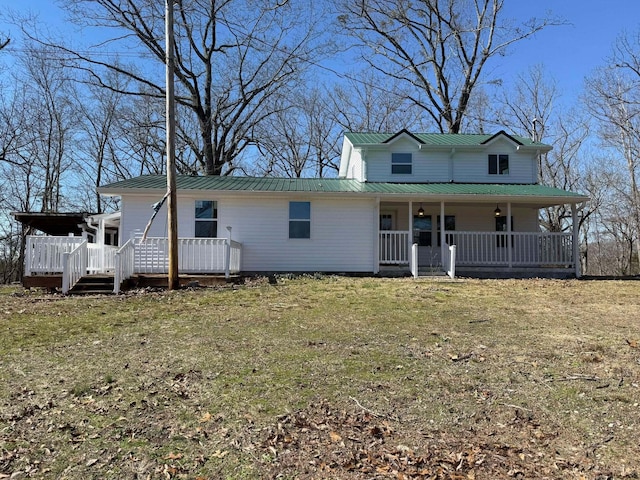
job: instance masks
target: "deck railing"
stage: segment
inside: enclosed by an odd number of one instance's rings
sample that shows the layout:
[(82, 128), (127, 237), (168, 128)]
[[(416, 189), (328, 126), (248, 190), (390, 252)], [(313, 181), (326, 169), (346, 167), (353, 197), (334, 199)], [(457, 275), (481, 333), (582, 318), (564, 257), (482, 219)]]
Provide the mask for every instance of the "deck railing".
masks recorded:
[(87, 244), (88, 254), (88, 271), (91, 273), (103, 273), (111, 271), (115, 268), (115, 255), (118, 250), (118, 247), (107, 245), (101, 245), (89, 243)]
[(77, 237), (27, 236), (26, 240), (25, 257), (25, 276), (30, 276), (34, 274), (61, 274), (63, 271), (63, 254), (70, 252), (83, 242), (83, 238)]
[(568, 267), (573, 265), (572, 235), (567, 233), (547, 232), (475, 232), (446, 231), (448, 241), (457, 246), (456, 259), (456, 265), (473, 266), (488, 266), (501, 265), (542, 267), (557, 266)]
[(63, 271), (62, 274), (62, 293), (66, 295), (69, 291), (87, 271), (88, 262), (87, 247), (87, 241), (85, 240), (70, 252), (64, 252), (62, 256)]
[[(241, 244), (224, 238), (178, 238), (178, 268), (180, 273), (198, 274), (223, 273), (227, 275), (239, 272), (241, 263)], [(139, 238), (135, 240), (134, 272), (143, 274), (168, 273), (168, 239), (159, 237), (147, 237), (144, 242)]]
[(409, 264), (409, 231), (380, 231), (379, 236), (379, 260), (380, 264)]

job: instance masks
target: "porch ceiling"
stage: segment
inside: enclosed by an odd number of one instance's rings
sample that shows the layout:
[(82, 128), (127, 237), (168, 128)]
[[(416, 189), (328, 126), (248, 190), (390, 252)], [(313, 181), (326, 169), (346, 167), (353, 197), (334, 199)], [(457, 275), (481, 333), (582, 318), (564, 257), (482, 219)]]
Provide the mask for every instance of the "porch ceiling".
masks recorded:
[(49, 235), (56, 236), (66, 236), (71, 233), (75, 235), (79, 235), (83, 232), (79, 225), (83, 224), (87, 213), (47, 213), (25, 212), (11, 212), (12, 216), (26, 227), (30, 227)]

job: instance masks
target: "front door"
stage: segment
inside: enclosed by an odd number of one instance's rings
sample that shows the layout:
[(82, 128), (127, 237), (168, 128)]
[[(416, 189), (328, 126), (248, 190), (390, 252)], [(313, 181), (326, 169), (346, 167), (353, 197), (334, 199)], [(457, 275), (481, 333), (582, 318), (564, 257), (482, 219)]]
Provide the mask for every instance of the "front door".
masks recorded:
[(418, 266), (423, 267), (437, 267), (440, 263), (440, 259), (439, 248), (435, 247), (433, 243), (433, 224), (431, 215), (414, 215), (413, 220), (413, 243), (418, 244)]

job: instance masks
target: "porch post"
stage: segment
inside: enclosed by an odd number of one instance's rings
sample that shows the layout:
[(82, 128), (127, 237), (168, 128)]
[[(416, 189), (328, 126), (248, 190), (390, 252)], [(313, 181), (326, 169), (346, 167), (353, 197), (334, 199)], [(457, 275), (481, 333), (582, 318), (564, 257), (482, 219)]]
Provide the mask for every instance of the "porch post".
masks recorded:
[(412, 207), (413, 203), (410, 199), (409, 203), (408, 214), (408, 230), (407, 249), (408, 259), (411, 263), (411, 254), (412, 242), (413, 220)]
[(573, 203), (571, 208), (572, 220), (572, 250), (575, 272), (576, 278), (581, 278), (581, 268), (579, 254), (579, 225), (577, 215), (577, 204)]
[(447, 254), (445, 244), (445, 203), (443, 199), (440, 205), (440, 232), (441, 254), (441, 264), (444, 265), (444, 259)]
[(510, 200), (507, 204), (507, 246), (508, 264), (509, 268), (512, 268), (512, 261), (513, 263), (512, 254), (513, 237), (512, 230), (512, 220), (511, 203)]
[(375, 203), (373, 224), (374, 226), (374, 231), (373, 266), (373, 273), (378, 274), (380, 270), (380, 207), (380, 198), (376, 197)]

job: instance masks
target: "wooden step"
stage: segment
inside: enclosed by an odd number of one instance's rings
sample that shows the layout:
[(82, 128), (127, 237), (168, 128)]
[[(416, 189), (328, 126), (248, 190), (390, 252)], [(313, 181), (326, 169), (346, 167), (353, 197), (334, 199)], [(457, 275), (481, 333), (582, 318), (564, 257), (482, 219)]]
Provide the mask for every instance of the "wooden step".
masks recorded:
[(113, 275), (95, 274), (84, 276), (76, 283), (70, 291), (73, 294), (109, 294), (113, 293), (114, 285), (114, 279)]

